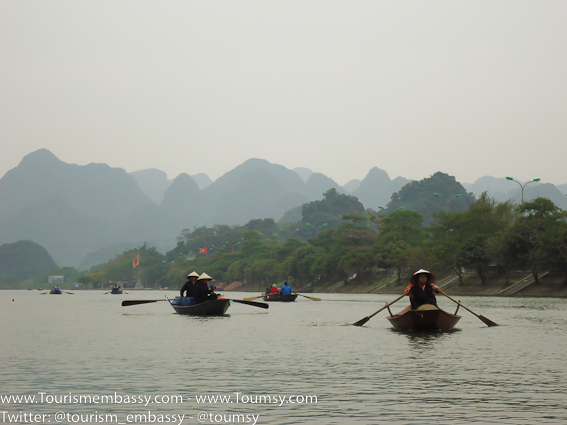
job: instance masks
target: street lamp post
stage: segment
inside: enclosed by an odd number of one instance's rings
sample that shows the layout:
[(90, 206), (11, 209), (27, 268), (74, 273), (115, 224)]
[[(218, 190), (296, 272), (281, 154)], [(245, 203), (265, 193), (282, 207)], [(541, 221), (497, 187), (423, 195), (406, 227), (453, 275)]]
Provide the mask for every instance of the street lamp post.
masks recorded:
[(539, 178), (538, 178), (531, 180), (523, 184), (520, 182), (511, 177), (506, 177), (507, 180), (513, 181), (517, 183), (521, 188), (521, 200), (522, 204), (524, 202), (524, 198), (523, 193), (524, 195), (524, 189), (528, 184), (541, 181), (540, 180)]
[(316, 227), (309, 223), (305, 223), (309, 226), (310, 226), (315, 229), (315, 237), (317, 237), (318, 229), (320, 229), (322, 227), (327, 226), (328, 223), (324, 223), (321, 225), (317, 227)]
[(441, 198), (442, 199), (446, 200), (446, 207), (448, 211), (449, 209), (449, 205), (450, 201), (454, 200), (455, 199), (459, 198), (463, 196), (462, 194), (458, 194), (452, 197), (447, 200), (439, 194), (434, 192), (433, 195)]

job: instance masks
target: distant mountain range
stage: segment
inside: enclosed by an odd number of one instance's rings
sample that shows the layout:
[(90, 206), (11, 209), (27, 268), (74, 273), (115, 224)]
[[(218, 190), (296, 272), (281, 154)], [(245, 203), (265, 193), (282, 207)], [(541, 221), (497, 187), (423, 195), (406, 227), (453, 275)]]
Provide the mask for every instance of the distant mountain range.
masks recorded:
[[(264, 218), (280, 219), (287, 212), (307, 202), (321, 199), (327, 190), (334, 188), (339, 192), (356, 196), (366, 208), (376, 210), (387, 205), (392, 194), (400, 190), (409, 180), (401, 177), (391, 180), (385, 171), (373, 167), (362, 181), (354, 180), (342, 187), (324, 175), (302, 167), (294, 170), (260, 159), (250, 159), (214, 181), (204, 174), (183, 173), (171, 181), (163, 171), (155, 169), (130, 172), (103, 164), (90, 164), (83, 166), (64, 163), (47, 150), (41, 149), (26, 156), (17, 167), (6, 173), (0, 181), (0, 245), (28, 239), (45, 247), (59, 266), (73, 266), (83, 270), (99, 262), (103, 262), (128, 249), (146, 243), (164, 252), (173, 248), (183, 229), (217, 224), (242, 225), (253, 219)], [(492, 177), (483, 177), (472, 185), (462, 185), (477, 195), (486, 189), (499, 200), (508, 199), (520, 200), (520, 190), (514, 182)], [(567, 209), (567, 185), (534, 184), (525, 188), (524, 197), (547, 196), (561, 208)]]

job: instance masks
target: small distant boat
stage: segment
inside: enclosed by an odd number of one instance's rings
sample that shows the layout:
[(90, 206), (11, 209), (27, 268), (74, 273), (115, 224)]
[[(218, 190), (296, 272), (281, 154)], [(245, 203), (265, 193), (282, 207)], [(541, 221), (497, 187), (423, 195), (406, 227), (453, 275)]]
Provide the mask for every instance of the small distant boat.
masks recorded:
[(416, 331), (447, 331), (453, 329), (462, 317), (455, 314), (448, 313), (431, 304), (426, 304), (413, 311), (410, 306), (397, 314), (392, 315), (387, 318), (395, 329), (407, 331), (407, 330)]
[(123, 292), (123, 290), (119, 287), (121, 286), (114, 286), (110, 292), (112, 294), (122, 294)]
[(225, 314), (230, 305), (230, 300), (225, 299), (223, 298), (215, 300), (211, 300), (197, 304), (192, 297), (177, 297), (173, 300), (168, 299), (168, 300), (173, 308), (178, 314), (200, 316), (221, 316)]
[(298, 296), (298, 294), (281, 295), (279, 294), (269, 294), (263, 296), (263, 301), (267, 301), (292, 302), (295, 301)]

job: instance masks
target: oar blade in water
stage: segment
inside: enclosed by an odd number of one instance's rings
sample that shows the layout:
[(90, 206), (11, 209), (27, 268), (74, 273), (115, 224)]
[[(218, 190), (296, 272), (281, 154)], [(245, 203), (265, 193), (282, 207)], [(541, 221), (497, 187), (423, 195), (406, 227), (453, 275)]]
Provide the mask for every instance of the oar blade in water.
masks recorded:
[(362, 326), (367, 323), (370, 319), (370, 317), (366, 317), (362, 319), (354, 323), (353, 322), (353, 326)]
[(256, 307), (267, 309), (269, 308), (269, 305), (266, 303), (255, 302), (246, 300), (247, 299), (241, 300), (228, 299), (230, 300), (230, 301), (243, 304), (250, 305)]
[(122, 302), (122, 306), (129, 306), (148, 303), (153, 303), (159, 301), (166, 301), (166, 299), (157, 299), (155, 300), (126, 300)]
[(483, 321), (486, 325), (490, 327), (497, 326), (498, 326), (498, 324), (485, 317), (481, 315), (478, 315), (479, 319)]

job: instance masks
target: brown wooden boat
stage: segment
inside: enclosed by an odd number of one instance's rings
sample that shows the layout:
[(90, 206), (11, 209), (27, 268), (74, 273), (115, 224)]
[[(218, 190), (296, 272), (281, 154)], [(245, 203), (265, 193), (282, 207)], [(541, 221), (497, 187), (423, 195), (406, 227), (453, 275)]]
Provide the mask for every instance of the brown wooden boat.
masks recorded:
[(275, 293), (276, 294), (272, 294), (264, 295), (263, 298), (264, 301), (269, 301), (288, 302), (294, 302), (298, 296), (298, 294), (295, 294), (283, 295)]
[(447, 331), (453, 329), (462, 316), (456, 315), (457, 311), (453, 314), (444, 311), (436, 306), (429, 304), (420, 306), (417, 310), (412, 310), (410, 306), (399, 313), (391, 315), (387, 318), (395, 329), (401, 330), (424, 331)]
[(173, 301), (168, 299), (168, 300), (173, 308), (178, 314), (200, 316), (221, 316), (225, 314), (230, 305), (230, 300), (225, 299), (223, 298), (215, 300), (209, 300), (198, 304), (194, 303), (183, 305), (179, 305), (179, 297), (176, 297)]

